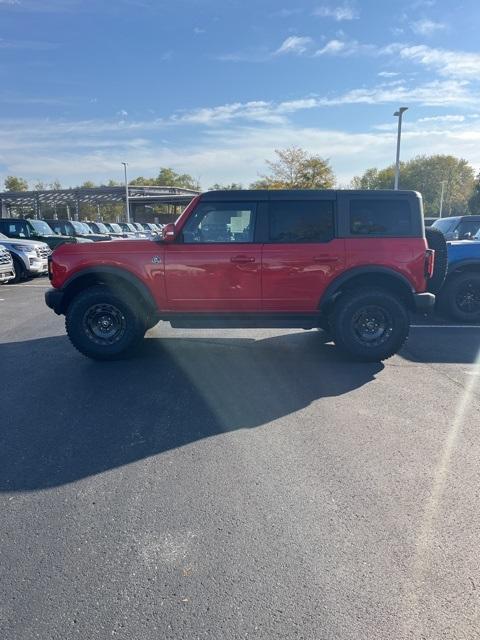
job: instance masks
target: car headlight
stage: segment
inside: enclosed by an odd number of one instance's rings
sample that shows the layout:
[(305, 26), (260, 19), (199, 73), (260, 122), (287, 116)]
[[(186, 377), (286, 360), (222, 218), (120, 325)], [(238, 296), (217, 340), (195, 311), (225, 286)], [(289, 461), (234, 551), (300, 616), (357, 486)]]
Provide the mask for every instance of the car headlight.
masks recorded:
[(36, 248), (28, 245), (15, 245), (13, 248), (25, 253), (35, 254), (36, 256)]

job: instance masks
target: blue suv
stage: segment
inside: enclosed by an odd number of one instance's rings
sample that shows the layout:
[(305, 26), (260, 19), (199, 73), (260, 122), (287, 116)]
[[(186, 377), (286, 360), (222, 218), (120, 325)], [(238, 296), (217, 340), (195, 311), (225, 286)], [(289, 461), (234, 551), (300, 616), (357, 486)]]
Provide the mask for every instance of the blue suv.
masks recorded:
[(461, 322), (480, 323), (480, 231), (477, 231), (472, 240), (461, 240), (448, 242), (448, 269), (445, 283), (437, 297), (438, 308), (449, 317)]

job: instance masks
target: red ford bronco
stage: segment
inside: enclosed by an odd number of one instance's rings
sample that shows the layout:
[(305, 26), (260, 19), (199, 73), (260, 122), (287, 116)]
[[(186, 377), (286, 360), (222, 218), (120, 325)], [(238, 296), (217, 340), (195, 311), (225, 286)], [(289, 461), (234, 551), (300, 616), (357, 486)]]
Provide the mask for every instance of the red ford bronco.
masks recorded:
[(210, 191), (195, 198), (176, 222), (165, 226), (162, 238), (87, 244), (65, 244), (54, 251), (48, 267), (53, 288), (46, 293), (46, 304), (57, 313), (66, 315), (66, 331), (73, 345), (82, 353), (94, 359), (114, 359), (129, 353), (159, 320), (169, 321), (173, 327), (274, 328), (320, 328), (327, 332), (337, 346), (357, 359), (380, 361), (398, 352), (409, 334), (410, 312), (431, 310), (446, 270), (446, 255), (444, 239), (434, 238), (434, 250), (428, 247), (425, 235), (421, 195), (412, 191), (304, 191), (298, 190), (264, 191)]

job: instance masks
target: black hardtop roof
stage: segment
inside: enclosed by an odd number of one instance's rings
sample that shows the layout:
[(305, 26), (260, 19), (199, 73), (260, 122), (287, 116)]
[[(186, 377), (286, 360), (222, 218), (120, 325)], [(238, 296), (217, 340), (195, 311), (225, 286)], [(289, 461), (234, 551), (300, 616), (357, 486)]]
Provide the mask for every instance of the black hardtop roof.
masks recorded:
[(339, 193), (349, 196), (353, 196), (366, 197), (374, 199), (381, 199), (386, 197), (415, 198), (421, 197), (418, 192), (409, 190), (314, 190), (286, 189), (284, 190), (215, 190), (202, 193), (200, 197), (202, 201), (249, 201), (253, 200), (260, 201), (276, 200), (317, 199), (336, 199)]

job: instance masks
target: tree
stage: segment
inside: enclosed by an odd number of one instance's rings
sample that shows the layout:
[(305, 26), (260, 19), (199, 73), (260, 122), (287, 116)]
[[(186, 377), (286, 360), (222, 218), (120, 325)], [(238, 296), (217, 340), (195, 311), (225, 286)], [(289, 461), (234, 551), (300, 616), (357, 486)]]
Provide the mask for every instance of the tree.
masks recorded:
[(59, 180), (57, 179), (56, 179), (51, 183), (49, 184), (49, 188), (52, 190), (58, 190), (62, 189), (62, 186)]
[(80, 186), (80, 188), (96, 188), (97, 185), (92, 181), (88, 180), (86, 181), (84, 181)]
[(147, 178), (140, 176), (129, 181), (130, 186), (167, 186), (200, 190), (200, 186), (198, 181), (188, 174), (180, 174), (176, 172), (171, 168), (163, 167), (160, 170), (156, 178)]
[(180, 188), (184, 188), (196, 190), (200, 190), (200, 186), (198, 181), (188, 174), (179, 174), (170, 168), (161, 168), (156, 180), (158, 185), (167, 186), (171, 186)]
[(469, 209), (470, 213), (475, 214), (480, 214), (480, 172), (476, 179), (473, 193), (469, 200)]
[(252, 184), (250, 188), (259, 189), (325, 189), (332, 188), (335, 183), (335, 176), (328, 160), (318, 155), (309, 155), (307, 151), (299, 147), (292, 147), (282, 150), (275, 150), (278, 160), (266, 162), (271, 171), (270, 175), (261, 176), (261, 179)]
[[(474, 171), (467, 161), (450, 155), (421, 155), (401, 164), (400, 171), (400, 188), (419, 191), (423, 196), (425, 215), (439, 216), (442, 184), (445, 180), (443, 215), (459, 215), (467, 213), (469, 199), (474, 187)], [(392, 189), (394, 185), (395, 166), (392, 165), (384, 169), (370, 168), (363, 175), (355, 177), (352, 182), (352, 187), (356, 189)]]
[(243, 188), (242, 184), (232, 182), (232, 183), (225, 185), (221, 185), (223, 184), (216, 183), (209, 188), (209, 191), (218, 190), (242, 190)]
[(4, 182), (5, 190), (13, 192), (22, 191), (28, 191), (28, 184), (26, 180), (22, 178), (14, 176), (8, 176)]

